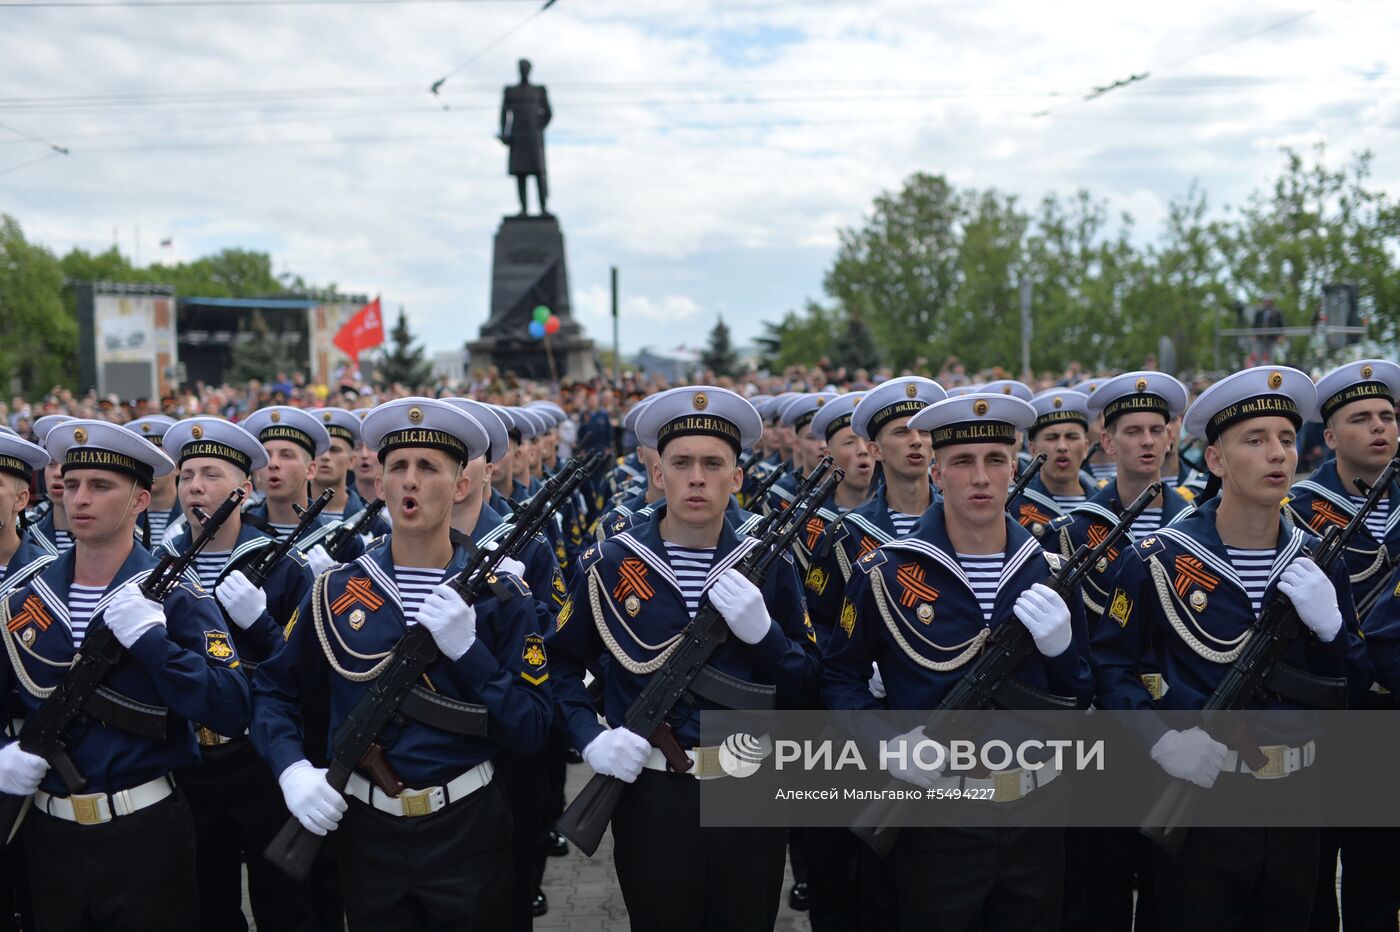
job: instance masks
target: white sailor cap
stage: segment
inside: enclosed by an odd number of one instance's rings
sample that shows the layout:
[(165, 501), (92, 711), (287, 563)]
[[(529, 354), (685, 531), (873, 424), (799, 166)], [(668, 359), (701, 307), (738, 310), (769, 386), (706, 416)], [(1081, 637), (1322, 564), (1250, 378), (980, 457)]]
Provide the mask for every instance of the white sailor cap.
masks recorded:
[(979, 393), (998, 394), (1007, 394), (1029, 402), (1033, 400), (1034, 394), (1030, 387), (1023, 382), (1012, 379), (1001, 379), (986, 383), (979, 389)]
[(1070, 389), (1091, 396), (1109, 379), (1106, 377), (1092, 377), (1070, 386)]
[(813, 420), (822, 407), (839, 397), (835, 391), (816, 393), (807, 393), (800, 395), (787, 404), (782, 413), (782, 424), (800, 432), (804, 428)]
[(782, 393), (769, 399), (760, 413), (762, 420), (767, 423), (777, 424), (782, 416), (783, 411), (790, 402), (804, 393), (791, 391)]
[(825, 403), (817, 412), (810, 425), (813, 435), (820, 437), (829, 442), (835, 434), (844, 428), (852, 426), (854, 413), (858, 403), (866, 396), (867, 392), (853, 392), (839, 395)]
[(568, 416), (564, 409), (554, 402), (546, 400), (530, 401), (526, 406), (529, 410), (545, 417), (550, 423), (550, 429), (557, 428), (563, 421), (567, 420)]
[(1316, 384), (1319, 405), (1316, 413), (1310, 413), (1309, 419), (1325, 421), (1340, 408), (1353, 402), (1371, 398), (1381, 398), (1393, 405), (1400, 396), (1400, 366), (1387, 360), (1367, 359), (1347, 363), (1327, 373)]
[(150, 415), (128, 422), (124, 427), (158, 446), (163, 446), (162, 439), (169, 428), (176, 423), (175, 419), (164, 415)]
[(1139, 371), (1122, 374), (1106, 380), (1088, 397), (1091, 411), (1102, 412), (1105, 426), (1124, 414), (1144, 412), (1159, 413), (1167, 422), (1178, 416), (1186, 409), (1189, 394), (1185, 385), (1170, 375), (1154, 371)]
[(121, 426), (104, 421), (69, 418), (47, 432), (46, 447), (50, 456), (62, 464), (62, 474), (66, 476), (70, 470), (98, 469), (120, 473), (131, 477), (148, 490), (154, 478), (169, 474), (174, 468), (174, 463), (163, 451)]
[(290, 406), (270, 406), (254, 412), (242, 422), (245, 429), (263, 443), (275, 440), (281, 440), (293, 443), (305, 450), (314, 458), (322, 455), (329, 449), (330, 437), (325, 425), (322, 421), (305, 410)]
[(625, 432), (635, 432), (637, 419), (648, 404), (654, 399), (655, 395), (644, 397), (633, 404), (624, 415), (621, 426)]
[(1304, 420), (1316, 417), (1318, 392), (1314, 384), (1306, 374), (1293, 368), (1278, 366), (1259, 366), (1232, 374), (1209, 387), (1196, 399), (1185, 419), (1185, 428), (1190, 434), (1213, 444), (1225, 429), (1241, 421), (1256, 417), (1281, 416), (1291, 421), (1296, 430)]
[(445, 401), (422, 397), (407, 397), (386, 402), (373, 409), (363, 422), (362, 431), (366, 444), (377, 451), (379, 460), (383, 462), (389, 453), (400, 448), (429, 448), (441, 450), (465, 462), (486, 454), (491, 443), (486, 430), (475, 418), (460, 408)]
[(695, 435), (715, 436), (727, 441), (738, 450), (749, 448), (758, 441), (762, 433), (762, 421), (753, 405), (735, 392), (719, 387), (702, 385), (676, 388), (656, 395), (639, 417), (635, 428), (641, 444), (660, 451), (666, 443), (679, 437)]
[(1016, 444), (1017, 432), (1027, 430), (1036, 420), (1035, 408), (1028, 402), (1009, 394), (973, 393), (952, 398), (930, 405), (912, 417), (909, 423), (911, 429), (931, 432), (931, 447), (935, 450), (948, 445), (968, 443), (995, 443)]
[(1056, 424), (1077, 423), (1087, 431), (1089, 423), (1093, 416), (1090, 409), (1089, 397), (1082, 393), (1062, 388), (1055, 388), (1040, 393), (1032, 398), (1031, 403), (1037, 414), (1035, 422), (1029, 429), (1029, 436), (1033, 438), (1040, 430)]
[(55, 426), (75, 419), (71, 416), (55, 414), (42, 416), (33, 421), (31, 428), (38, 443), (47, 446), (47, 436)]
[(180, 421), (171, 426), (165, 434), (167, 447), (179, 465), (192, 458), (211, 457), (228, 461), (248, 474), (268, 466), (268, 458), (262, 443), (245, 428), (219, 417), (199, 416)]
[(857, 406), (853, 417), (852, 426), (857, 435), (867, 440), (875, 440), (883, 426), (895, 419), (914, 415), (928, 406), (947, 398), (947, 393), (936, 381), (918, 376), (905, 376), (886, 381), (869, 391)]
[(319, 419), (332, 439), (341, 439), (353, 448), (359, 443), (362, 420), (346, 409), (327, 407), (308, 411), (312, 416)]
[(0, 434), (18, 437), (19, 435), (17, 431), (3, 424), (0, 424)]
[(959, 397), (970, 394), (981, 392), (983, 388), (981, 384), (969, 384), (954, 387), (947, 390), (947, 397)]
[(767, 403), (771, 400), (773, 396), (766, 394), (758, 394), (751, 396), (747, 396), (748, 399), (762, 417)]
[(535, 439), (546, 433), (553, 425), (541, 414), (523, 407), (516, 406), (508, 409), (513, 417), (523, 439)]
[(442, 400), (464, 411), (475, 419), (485, 429), (488, 439), (488, 449), (485, 455), (489, 463), (496, 464), (505, 458), (509, 451), (509, 440), (507, 426), (495, 406), (460, 397), (449, 397)]
[(50, 460), (48, 452), (41, 446), (22, 439), (14, 432), (0, 433), (0, 473), (7, 473), (18, 477), (26, 482), (31, 481), (34, 473), (45, 468)]

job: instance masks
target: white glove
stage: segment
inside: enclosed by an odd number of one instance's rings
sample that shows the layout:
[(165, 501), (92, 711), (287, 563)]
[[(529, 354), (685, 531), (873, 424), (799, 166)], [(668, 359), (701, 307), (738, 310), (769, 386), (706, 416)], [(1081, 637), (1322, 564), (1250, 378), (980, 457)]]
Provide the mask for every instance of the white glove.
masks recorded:
[(460, 659), (476, 640), (476, 612), (474, 606), (468, 606), (456, 590), (446, 584), (439, 584), (426, 597), (414, 619), (429, 630), (442, 653), (452, 661)]
[(760, 590), (736, 569), (730, 568), (718, 578), (708, 592), (710, 601), (725, 619), (730, 629), (737, 638), (748, 645), (757, 644), (767, 633), (772, 623)]
[(630, 784), (636, 780), (650, 754), (651, 746), (648, 740), (625, 728), (611, 728), (595, 737), (582, 751), (583, 760), (597, 773), (608, 775)]
[(336, 829), (347, 807), (346, 799), (330, 786), (326, 778), (327, 770), (316, 768), (307, 760), (300, 760), (286, 768), (278, 779), (288, 809), (304, 828), (317, 835), (323, 836)]
[(215, 597), (225, 610), (231, 620), (241, 629), (247, 629), (265, 612), (267, 603), (266, 594), (260, 589), (252, 585), (241, 570), (234, 570), (215, 588)]
[[(496, 569), (497, 573), (507, 573), (524, 578), (525, 566), (520, 560), (509, 557), (504, 557), (499, 563)], [(496, 550), (498, 547), (498, 542), (492, 541), (484, 547), (489, 552)]]
[(1072, 641), (1069, 608), (1059, 594), (1043, 584), (1037, 583), (1019, 596), (1013, 607), (1014, 614), (1030, 632), (1040, 653), (1046, 657), (1056, 657), (1065, 651)]
[(876, 698), (882, 699), (886, 697), (886, 691), (883, 682), (882, 676), (877, 663), (872, 663), (873, 673), (868, 682), (868, 687), (871, 694)]
[(18, 796), (28, 796), (36, 791), (49, 768), (48, 762), (42, 757), (24, 751), (16, 740), (0, 747), (0, 792)]
[(166, 623), (163, 608), (159, 603), (146, 599), (141, 592), (137, 583), (132, 581), (119, 588), (105, 610), (104, 617), (106, 623), (123, 647), (129, 648), (147, 631), (157, 627), (164, 627)]
[(1171, 776), (1189, 781), (1204, 788), (1210, 788), (1216, 780), (1225, 761), (1228, 748), (1197, 726), (1184, 731), (1168, 730), (1151, 749), (1150, 756)]
[(1325, 644), (1334, 640), (1342, 626), (1342, 617), (1339, 609), (1335, 590), (1330, 580), (1314, 561), (1306, 557), (1299, 557), (1287, 566), (1279, 578), (1278, 588), (1295, 606), (1303, 623)]
[(337, 564), (335, 560), (321, 544), (317, 544), (303, 554), (314, 575), (318, 577)]
[[(922, 725), (886, 742), (886, 757), (888, 773), (893, 777), (926, 789), (932, 786), (942, 773), (942, 767), (946, 767), (948, 749), (927, 736)], [(928, 769), (941, 761), (940, 769)]]

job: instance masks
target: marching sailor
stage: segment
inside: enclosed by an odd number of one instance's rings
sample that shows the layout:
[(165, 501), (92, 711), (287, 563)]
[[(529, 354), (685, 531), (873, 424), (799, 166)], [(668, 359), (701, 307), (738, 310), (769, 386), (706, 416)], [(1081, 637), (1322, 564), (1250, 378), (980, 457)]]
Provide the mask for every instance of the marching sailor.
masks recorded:
[[(153, 550), (163, 542), (167, 528), (182, 514), (177, 498), (175, 476), (173, 472), (154, 480), (149, 508), (138, 518), (138, 531), (144, 547)], [(164, 415), (149, 415), (122, 425), (159, 447), (163, 446), (163, 438), (167, 430), (176, 423), (174, 419)]]
[(1065, 389), (1051, 389), (1030, 399), (1038, 417), (1027, 433), (1029, 454), (1033, 457), (1045, 452), (1047, 458), (1039, 473), (1027, 484), (1018, 500), (1011, 503), (1011, 515), (1038, 538), (1043, 538), (1052, 522), (1097, 493), (1097, 488), (1089, 484), (1079, 468), (1087, 454), (1089, 443), (1087, 432), (1091, 415), (1088, 396)]
[[(1208, 788), (1218, 780), (1261, 779), (1257, 791), (1266, 804), (1270, 779), (1309, 780), (1314, 746), (1306, 735), (1279, 735), (1262, 749), (1276, 765), (1255, 774), (1241, 755), (1201, 729), (1171, 730), (1151, 713), (1152, 709), (1200, 710), (1248, 642), (1254, 621), (1275, 598), (1288, 597), (1305, 627), (1284, 655), (1284, 662), (1320, 677), (1344, 678), (1339, 701), (1360, 696), (1371, 683), (1371, 665), (1360, 637), (1345, 566), (1335, 566), (1329, 578), (1303, 551), (1318, 540), (1283, 516), (1279, 507), (1297, 466), (1297, 428), (1317, 410), (1317, 392), (1307, 375), (1291, 368), (1264, 366), (1232, 374), (1202, 393), (1186, 415), (1186, 430), (1207, 442), (1205, 454), (1212, 476), (1197, 511), (1138, 539), (1117, 562), (1105, 614), (1091, 637), (1100, 708), (1142, 711), (1152, 758), (1170, 775)], [(1162, 929), (1307, 929), (1318, 869), (1317, 828), (1192, 828), (1176, 858), (1158, 851), (1156, 899)], [(1251, 708), (1298, 709), (1309, 705), (1270, 689)], [(1149, 686), (1140, 673), (1155, 670), (1161, 682)]]
[[(278, 777), (288, 809), (309, 832), (336, 832), (341, 891), (351, 930), (500, 929), (507, 927), (511, 896), (511, 813), (492, 761), (502, 748), (526, 755), (541, 748), (550, 722), (549, 674), (533, 596), (518, 575), (500, 572), (501, 595), (490, 589), (476, 605), (468, 605), (446, 581), (466, 567), (469, 553), (451, 539), (452, 508), (472, 492), (465, 464), (487, 453), (488, 434), (474, 418), (445, 401), (410, 397), (387, 402), (367, 415), (361, 429), (385, 464), (379, 492), (392, 516), (393, 533), (358, 559), (322, 574), (288, 623), (286, 647), (259, 667), (254, 678), (253, 740)], [(442, 654), (426, 671), (422, 688), (450, 700), (462, 726), (451, 731), (406, 715), (379, 735), (385, 765), (409, 788), (395, 795), (357, 769), (347, 787), (348, 800), (328, 784), (325, 771), (308, 761), (301, 709), (303, 697), (330, 687), (329, 736), (334, 735), (383, 669), (410, 625), (426, 626)]]

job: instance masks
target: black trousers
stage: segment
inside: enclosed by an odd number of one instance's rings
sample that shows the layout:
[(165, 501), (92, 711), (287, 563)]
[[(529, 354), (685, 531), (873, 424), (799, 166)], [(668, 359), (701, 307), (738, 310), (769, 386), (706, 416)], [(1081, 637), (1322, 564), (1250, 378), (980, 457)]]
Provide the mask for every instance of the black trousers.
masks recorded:
[(512, 829), (509, 805), (499, 782), (494, 780), (471, 795), (431, 815), (413, 818), (391, 816), (353, 799), (336, 833), (341, 890), (351, 932), (427, 932), (498, 932), (509, 927), (512, 869), (510, 846)]
[[(1064, 932), (1114, 932), (1131, 929), (1135, 932), (1152, 932), (1157, 928), (1154, 902), (1153, 843), (1136, 828), (1070, 828), (1065, 830), (1066, 852), (1065, 888), (1060, 929)], [(1134, 887), (1137, 891), (1136, 907), (1134, 901)]]
[(177, 789), (171, 796), (147, 808), (100, 825), (79, 825), (31, 809), (22, 828), (37, 931), (42, 932), (182, 932), (195, 928), (198, 914), (193, 817), (182, 791)]
[(802, 828), (801, 835), (805, 842), (810, 924), (813, 932), (855, 932), (859, 929), (860, 911), (860, 880), (857, 870), (860, 842), (854, 834), (844, 827)]
[(1051, 932), (1059, 928), (1063, 885), (1065, 848), (1062, 828), (1020, 828), (1007, 825), (983, 828), (906, 828), (901, 832), (891, 856), (895, 866), (900, 928), (906, 932), (952, 932), (956, 930)]
[(1400, 912), (1400, 884), (1396, 881), (1395, 862), (1396, 853), (1400, 848), (1400, 830), (1392, 828), (1370, 828), (1349, 827), (1322, 830), (1316, 894), (1312, 913), (1311, 932), (1336, 932), (1339, 926), (1335, 868), (1339, 850), (1341, 857), (1341, 882), (1340, 927), (1350, 932), (1394, 932)]
[(614, 862), (633, 932), (768, 932), (774, 927), (782, 891), (786, 831), (781, 828), (704, 828), (700, 827), (699, 782), (691, 776), (646, 770), (627, 788), (613, 816)]
[(529, 932), (533, 927), (532, 902), (536, 882), (536, 865), (542, 828), (542, 805), (545, 788), (545, 757), (544, 753), (520, 756), (506, 752), (497, 756), (495, 782), (500, 784), (508, 800), (512, 818), (511, 863), (512, 870), (510, 920), (506, 928), (514, 932)]
[(246, 932), (247, 925), (242, 908), (242, 863), (246, 861), (251, 908), (258, 932), (309, 932), (314, 928), (308, 892), (262, 858), (263, 850), (290, 816), (270, 768), (246, 738), (223, 745), (203, 748), (203, 763), (177, 772), (177, 779), (189, 801), (195, 820), (196, 865), (199, 888), (199, 932)]
[(1167, 930), (1188, 929), (1198, 932), (1234, 932), (1247, 929), (1262, 932), (1301, 932), (1308, 929), (1318, 868), (1319, 830), (1304, 828), (1192, 828), (1181, 850), (1175, 857), (1156, 851), (1157, 901), (1160, 927)]

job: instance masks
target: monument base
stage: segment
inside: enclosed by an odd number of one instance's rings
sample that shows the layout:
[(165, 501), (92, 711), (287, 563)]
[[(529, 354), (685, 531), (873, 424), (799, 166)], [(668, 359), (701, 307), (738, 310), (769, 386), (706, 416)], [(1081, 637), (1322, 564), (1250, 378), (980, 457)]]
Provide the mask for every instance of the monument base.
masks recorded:
[[(572, 317), (563, 236), (557, 217), (549, 216), (504, 217), (494, 239), (490, 319), (482, 326), (479, 338), (466, 344), (471, 356), (469, 367), (473, 374), (483, 373), (493, 366), (503, 374), (509, 371), (524, 378), (574, 380), (592, 378), (597, 373), (592, 344)], [(545, 340), (532, 338), (528, 330), (536, 308), (543, 306), (560, 319), (560, 330)], [(550, 367), (549, 354), (553, 353), (554, 371)]]

